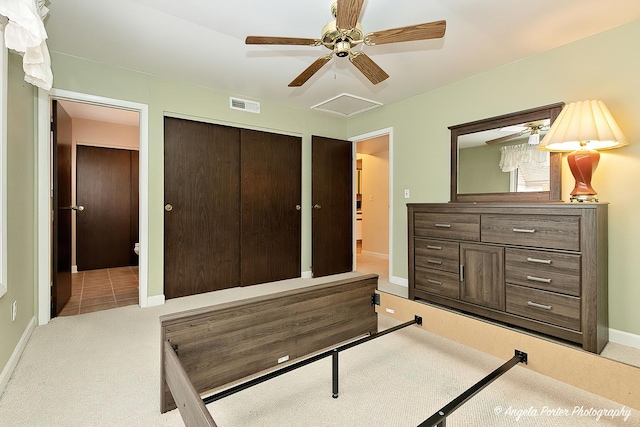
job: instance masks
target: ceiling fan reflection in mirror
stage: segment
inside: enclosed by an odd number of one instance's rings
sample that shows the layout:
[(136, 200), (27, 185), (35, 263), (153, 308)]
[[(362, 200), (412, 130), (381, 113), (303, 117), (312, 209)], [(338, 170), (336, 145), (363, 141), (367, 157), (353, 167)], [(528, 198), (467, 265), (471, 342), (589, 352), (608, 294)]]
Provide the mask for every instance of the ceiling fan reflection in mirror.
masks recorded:
[(549, 129), (549, 120), (546, 121), (527, 123), (523, 125), (508, 126), (500, 129), (500, 131), (509, 131), (514, 133), (485, 141), (486, 144), (496, 144), (506, 142), (529, 134), (528, 143), (532, 145), (538, 145), (540, 140), (540, 133)]
[(317, 72), (335, 55), (339, 57), (348, 57), (358, 70), (375, 85), (387, 79), (389, 75), (368, 56), (362, 51), (355, 51), (351, 49), (362, 43), (368, 46), (440, 38), (444, 36), (446, 25), (444, 20), (373, 32), (363, 35), (362, 28), (359, 18), (365, 0), (339, 0), (331, 5), (331, 11), (335, 19), (324, 26), (320, 39), (288, 37), (256, 36), (247, 36), (245, 43), (249, 45), (284, 45), (323, 46), (330, 50), (330, 54), (322, 55), (317, 59), (287, 86), (292, 87), (300, 87)]

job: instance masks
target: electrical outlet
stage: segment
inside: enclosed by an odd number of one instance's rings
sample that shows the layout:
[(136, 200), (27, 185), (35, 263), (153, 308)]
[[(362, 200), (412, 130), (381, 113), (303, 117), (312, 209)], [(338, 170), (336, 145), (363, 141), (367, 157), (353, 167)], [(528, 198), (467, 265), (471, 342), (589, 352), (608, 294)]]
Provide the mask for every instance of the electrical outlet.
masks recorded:
[(404, 197), (405, 199), (409, 199), (410, 197), (410, 191), (409, 189), (405, 189), (404, 192)]
[(14, 301), (12, 305), (12, 321), (15, 321), (17, 316), (17, 301)]

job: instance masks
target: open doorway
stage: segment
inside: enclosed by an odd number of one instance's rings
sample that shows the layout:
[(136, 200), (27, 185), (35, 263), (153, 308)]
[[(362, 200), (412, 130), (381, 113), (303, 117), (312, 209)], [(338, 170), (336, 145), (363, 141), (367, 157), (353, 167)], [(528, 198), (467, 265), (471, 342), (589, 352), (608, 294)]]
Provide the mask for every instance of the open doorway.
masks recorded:
[(392, 284), (390, 280), (392, 260), (390, 247), (391, 237), (391, 217), (392, 195), (390, 191), (391, 170), (392, 166), (391, 157), (392, 134), (390, 129), (385, 129), (380, 131), (353, 138), (355, 155), (354, 187), (356, 204), (355, 209), (354, 244), (355, 262), (356, 270), (364, 273), (374, 273), (379, 275), (379, 284), (381, 289)]
[[(66, 100), (54, 101), (54, 108), (63, 110), (69, 117), (71, 159), (70, 163), (71, 191), (71, 295), (63, 307), (52, 307), (52, 316), (65, 316), (88, 313), (127, 305), (138, 304), (139, 286), (138, 279), (139, 225), (139, 160), (140, 136), (138, 112)], [(54, 234), (59, 236), (52, 249), (55, 260), (61, 245), (70, 238), (60, 235), (66, 231), (54, 222)], [(54, 130), (53, 148), (54, 170), (60, 170), (61, 166), (55, 154), (60, 151), (60, 142)], [(59, 273), (54, 278), (54, 299), (57, 299), (58, 279), (64, 279)], [(57, 184), (54, 188), (54, 199), (64, 191), (56, 192)], [(54, 263), (55, 269), (63, 269), (67, 266), (58, 266)]]
[[(38, 233), (38, 260), (40, 267), (38, 273), (38, 312), (39, 324), (47, 324), (52, 315), (60, 314), (52, 312), (50, 301), (54, 295), (52, 285), (55, 278), (54, 247), (52, 237), (57, 227), (50, 221), (51, 209), (55, 208), (51, 183), (53, 182), (55, 161), (52, 155), (54, 146), (49, 136), (50, 120), (53, 111), (52, 106), (62, 102), (71, 113), (72, 120), (82, 120), (102, 128), (92, 133), (91, 126), (76, 126), (71, 138), (76, 146), (73, 151), (75, 156), (78, 147), (102, 150), (135, 153), (129, 156), (128, 166), (136, 165), (137, 175), (131, 183), (130, 198), (136, 197), (138, 201), (126, 203), (130, 210), (129, 215), (132, 219), (126, 233), (132, 241), (126, 244), (127, 257), (137, 259), (139, 266), (135, 267), (135, 262), (125, 262), (125, 268), (138, 271), (132, 272), (137, 281), (135, 289), (129, 289), (126, 296), (127, 304), (138, 304), (143, 307), (149, 306), (149, 299), (147, 295), (148, 254), (146, 249), (148, 245), (148, 162), (148, 107), (143, 104), (60, 90), (53, 89), (49, 92), (39, 91), (38, 98), (38, 126), (39, 130), (38, 145), (38, 215), (40, 227)], [(135, 147), (104, 144), (104, 139), (123, 142), (124, 138), (117, 131), (107, 130), (123, 120), (128, 124), (119, 123), (124, 126), (132, 126), (130, 140), (135, 140)], [(72, 211), (77, 221), (77, 214), (83, 211), (83, 202), (74, 198), (67, 208)], [(119, 271), (108, 272), (111, 276), (108, 288), (113, 296), (114, 283), (123, 277)], [(73, 245), (73, 260), (68, 263), (78, 266), (77, 245)], [(133, 239), (139, 242), (138, 256)], [(87, 110), (83, 113), (74, 110), (76, 107)], [(72, 193), (75, 198), (78, 189), (74, 187)], [(78, 171), (68, 172), (75, 178)], [(99, 111), (107, 116), (94, 115)], [(140, 238), (131, 237), (135, 232)], [(133, 177), (134, 173), (131, 169), (128, 173)], [(77, 229), (79, 224), (75, 223), (73, 229)], [(125, 305), (121, 300), (119, 305)]]

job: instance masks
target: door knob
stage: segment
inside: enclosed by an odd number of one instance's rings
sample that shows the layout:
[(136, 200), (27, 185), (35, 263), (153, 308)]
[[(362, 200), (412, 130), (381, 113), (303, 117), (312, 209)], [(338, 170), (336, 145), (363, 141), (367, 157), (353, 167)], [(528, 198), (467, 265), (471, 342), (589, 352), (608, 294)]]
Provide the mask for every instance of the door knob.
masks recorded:
[(313, 207), (315, 209), (321, 209), (321, 205), (317, 204), (314, 204)]
[(83, 211), (85, 209), (84, 206), (80, 205), (75, 205), (77, 206), (72, 206), (71, 209), (77, 211)]
[(296, 210), (300, 211), (301, 209), (301, 204), (300, 206), (299, 204), (295, 206)]
[(165, 207), (165, 211), (169, 212), (172, 211), (173, 207), (171, 204), (166, 204)]

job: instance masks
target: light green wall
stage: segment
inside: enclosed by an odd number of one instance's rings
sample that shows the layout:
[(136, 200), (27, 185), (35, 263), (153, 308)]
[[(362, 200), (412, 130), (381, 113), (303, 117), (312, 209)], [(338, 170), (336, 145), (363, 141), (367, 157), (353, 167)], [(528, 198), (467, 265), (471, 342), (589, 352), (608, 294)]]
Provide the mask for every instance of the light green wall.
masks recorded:
[(510, 188), (510, 173), (503, 172), (499, 166), (501, 157), (500, 149), (503, 144), (495, 144), (468, 148), (459, 150), (458, 155), (458, 189), (459, 193), (479, 193), (508, 192)]
[[(393, 170), (394, 212), (393, 271), (396, 276), (407, 278), (406, 200), (402, 198), (402, 189), (411, 188), (411, 202), (449, 202), (449, 126), (562, 101), (569, 102), (590, 99), (602, 99), (608, 106), (630, 143), (628, 147), (603, 153), (592, 183), (602, 202), (609, 202), (609, 308), (610, 328), (640, 335), (640, 270), (636, 266), (638, 257), (640, 198), (633, 186), (640, 181), (640, 77), (640, 55), (636, 54), (640, 37), (640, 20), (629, 24), (469, 78), (395, 104), (389, 105), (353, 118), (348, 123), (349, 137), (393, 126), (394, 137)], [(563, 160), (563, 198), (567, 200), (574, 181)]]
[(191, 119), (297, 135), (302, 137), (302, 189), (303, 222), (302, 237), (302, 271), (308, 271), (311, 263), (311, 196), (310, 192), (311, 184), (311, 134), (344, 139), (346, 135), (346, 119), (326, 114), (279, 106), (268, 102), (262, 102), (260, 115), (229, 109), (229, 94), (246, 99), (246, 95), (222, 93), (183, 82), (169, 81), (152, 76), (112, 67), (74, 57), (54, 53), (52, 59), (55, 88), (145, 104), (149, 106), (149, 281), (148, 296), (163, 294), (163, 219), (164, 215), (163, 184), (163, 118), (165, 114)]
[[(0, 371), (4, 368), (34, 314), (35, 298), (35, 196), (35, 173), (34, 169), (35, 147), (35, 114), (34, 87), (23, 81), (22, 57), (9, 53), (8, 93), (8, 103), (7, 192), (7, 219), (8, 227), (7, 244), (8, 248), (7, 273), (7, 292), (0, 300)], [(16, 300), (18, 308), (16, 322), (11, 322), (11, 305)]]

